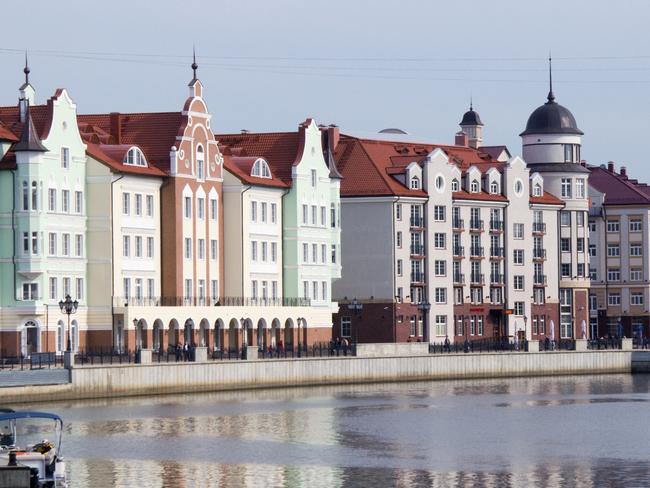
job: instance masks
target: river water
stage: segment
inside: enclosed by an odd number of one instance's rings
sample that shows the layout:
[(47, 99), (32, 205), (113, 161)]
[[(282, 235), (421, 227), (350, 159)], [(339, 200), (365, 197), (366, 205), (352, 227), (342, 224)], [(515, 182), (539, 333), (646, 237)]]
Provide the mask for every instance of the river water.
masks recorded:
[(56, 412), (67, 421), (63, 447), (74, 487), (302, 487), (534, 487), (619, 487), (650, 486), (650, 375), (605, 375), (599, 376), (425, 382), (265, 390), (244, 392), (183, 395), (16, 406)]

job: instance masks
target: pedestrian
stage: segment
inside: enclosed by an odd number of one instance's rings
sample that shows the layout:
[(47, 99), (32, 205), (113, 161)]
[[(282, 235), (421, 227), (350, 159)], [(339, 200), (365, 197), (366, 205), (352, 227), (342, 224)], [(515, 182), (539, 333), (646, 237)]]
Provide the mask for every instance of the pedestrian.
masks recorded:
[(550, 348), (550, 340), (547, 336), (545, 339), (544, 345), (545, 343), (545, 350), (549, 350)]
[(283, 342), (281, 339), (278, 343), (277, 347), (278, 353), (278, 357), (282, 352), (284, 347)]
[(182, 349), (180, 343), (177, 343), (175, 349), (175, 358), (177, 362), (180, 361), (182, 352)]
[(444, 344), (444, 349), (446, 352), (450, 352), (450, 341), (448, 337), (446, 334)]
[(187, 342), (186, 342), (183, 347), (184, 359), (184, 361), (188, 361), (189, 359), (189, 346)]

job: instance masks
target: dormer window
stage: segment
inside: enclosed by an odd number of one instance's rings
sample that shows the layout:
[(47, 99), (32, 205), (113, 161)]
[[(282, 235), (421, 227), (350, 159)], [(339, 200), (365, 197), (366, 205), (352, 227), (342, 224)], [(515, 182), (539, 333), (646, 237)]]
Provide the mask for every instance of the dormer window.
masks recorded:
[(410, 189), (416, 190), (420, 189), (420, 179), (416, 176), (417, 177), (412, 177), (410, 181)]
[(542, 188), (541, 184), (537, 183), (536, 183), (533, 188), (533, 196), (537, 197), (541, 197), (542, 195)]
[(477, 180), (472, 180), (471, 184), (470, 185), (470, 192), (473, 193), (478, 193), (480, 188), (479, 183)]
[(453, 179), (451, 184), (452, 192), (458, 192), (459, 190), (459, 182), (457, 179)]
[(499, 186), (497, 182), (496, 181), (492, 181), (490, 184), (489, 190), (491, 194), (498, 194), (499, 192)]
[(147, 166), (146, 160), (141, 150), (134, 147), (129, 150), (123, 160), (123, 164), (138, 166), (143, 166), (143, 167)]
[(262, 178), (272, 178), (271, 172), (269, 168), (268, 164), (265, 160), (261, 159), (257, 159), (253, 165), (251, 173), (251, 176), (254, 176)]
[(205, 159), (203, 147), (200, 145), (198, 145), (196, 151), (196, 159), (197, 179), (202, 180), (205, 178)]

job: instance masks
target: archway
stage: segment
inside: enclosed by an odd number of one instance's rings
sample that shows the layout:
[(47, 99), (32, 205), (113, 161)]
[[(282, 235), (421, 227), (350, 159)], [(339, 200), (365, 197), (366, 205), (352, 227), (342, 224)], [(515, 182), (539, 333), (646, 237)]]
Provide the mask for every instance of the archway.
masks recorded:
[(138, 319), (135, 325), (136, 333), (136, 349), (144, 349), (148, 348), (147, 337), (147, 325), (146, 320), (142, 319)]
[(159, 319), (155, 319), (153, 327), (153, 351), (160, 351), (163, 343), (163, 322)]
[(308, 343), (307, 330), (308, 332), (307, 325), (307, 321), (304, 317), (300, 317), (297, 321), (298, 321), (298, 340), (302, 347), (306, 348)]
[(271, 333), (271, 345), (274, 349), (281, 340), (281, 324), (280, 319), (274, 318), (272, 322)]
[(21, 353), (24, 357), (28, 357), (33, 353), (40, 351), (40, 327), (36, 321), (32, 320), (28, 320), (24, 325), (23, 329), (21, 332)]
[(248, 346), (254, 346), (253, 327), (253, 321), (249, 318), (245, 318), (247, 319), (242, 318), (243, 335), (243, 339), (242, 341), (243, 345)]
[(263, 348), (265, 351), (268, 347), (267, 342), (267, 336), (266, 332), (267, 324), (265, 318), (260, 318), (257, 323), (257, 344), (258, 348)]
[(294, 323), (292, 318), (287, 318), (285, 322), (284, 331), (284, 338), (285, 346), (288, 350), (292, 350), (294, 341), (293, 339), (293, 335)]
[(236, 318), (232, 318), (229, 324), (229, 328), (228, 332), (229, 338), (228, 344), (229, 350), (238, 350), (239, 346), (238, 335), (238, 330), (240, 327), (240, 322)]
[(190, 317), (185, 321), (184, 328), (184, 344), (187, 344), (189, 346), (194, 346), (194, 322)]
[[(57, 354), (62, 354), (65, 349), (65, 325), (62, 319), (57, 322), (56, 333), (56, 350)], [(116, 345), (120, 344), (119, 343), (119, 337), (116, 337)]]
[(201, 321), (199, 327), (199, 347), (209, 347), (209, 337), (210, 325), (208, 320), (204, 318)]
[(222, 350), (224, 346), (224, 339), (223, 335), (225, 327), (222, 319), (218, 319), (215, 321), (214, 336), (214, 346), (215, 350)]
[(169, 323), (168, 328), (168, 344), (170, 348), (175, 348), (179, 343), (179, 324), (176, 319), (172, 319)]

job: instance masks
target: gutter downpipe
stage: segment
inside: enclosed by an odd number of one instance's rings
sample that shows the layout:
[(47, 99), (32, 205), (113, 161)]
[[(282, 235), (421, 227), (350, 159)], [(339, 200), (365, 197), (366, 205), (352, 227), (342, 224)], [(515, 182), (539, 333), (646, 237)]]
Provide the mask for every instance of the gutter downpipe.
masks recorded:
[[(395, 221), (396, 219), (395, 206), (400, 203), (401, 198), (402, 197), (398, 196), (393, 202), (392, 209), (391, 224), (392, 230), (391, 243), (391, 262), (393, 281), (393, 298), (397, 297), (396, 293), (397, 289), (396, 284), (396, 277), (395, 248), (396, 248), (394, 240), (395, 238)], [(392, 333), (393, 337), (393, 343), (396, 343), (397, 339), (396, 329), (397, 325), (397, 311), (398, 301), (396, 298), (393, 319)]]
[[(113, 208), (114, 201), (113, 196), (113, 184), (125, 177), (122, 175), (111, 181), (110, 196), (109, 221), (111, 236), (111, 283), (112, 303), (110, 304), (111, 310), (111, 326), (112, 346), (115, 350), (115, 340), (114, 319), (115, 281), (115, 271), (114, 267), (115, 263), (114, 242)], [(160, 218), (161, 212), (158, 212)]]

